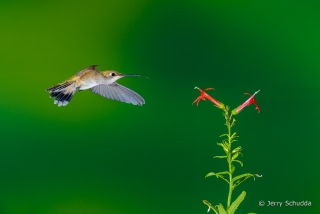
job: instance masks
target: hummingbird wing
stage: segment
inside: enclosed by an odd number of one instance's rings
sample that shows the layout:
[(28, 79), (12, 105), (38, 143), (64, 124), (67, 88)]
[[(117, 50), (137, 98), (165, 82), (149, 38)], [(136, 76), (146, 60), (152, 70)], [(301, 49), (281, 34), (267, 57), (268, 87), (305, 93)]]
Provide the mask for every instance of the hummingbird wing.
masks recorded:
[(130, 103), (134, 105), (140, 105), (146, 104), (144, 100), (140, 95), (133, 91), (115, 82), (114, 83), (107, 85), (101, 84), (91, 88), (90, 90), (93, 92), (102, 96), (109, 99), (116, 100), (127, 103)]

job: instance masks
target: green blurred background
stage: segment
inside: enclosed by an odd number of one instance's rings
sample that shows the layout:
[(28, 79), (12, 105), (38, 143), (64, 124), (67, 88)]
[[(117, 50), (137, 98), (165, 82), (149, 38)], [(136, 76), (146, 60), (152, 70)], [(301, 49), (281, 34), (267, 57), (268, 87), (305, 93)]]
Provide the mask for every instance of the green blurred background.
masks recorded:
[[(208, 93), (223, 103), (236, 107), (248, 98), (242, 94), (262, 89), (256, 97), (262, 113), (257, 113), (253, 106), (246, 108), (238, 115), (235, 129), (241, 137), (239, 143), (243, 148), (244, 168), (237, 167), (236, 173), (248, 172), (262, 174), (262, 178), (245, 182), (236, 189), (234, 195), (239, 195), (242, 190), (247, 190), (247, 197), (238, 209), (238, 213), (320, 213), (319, 199), (319, 115), (320, 26), (320, 1), (217, 1), (213, 0), (197, 1), (104, 1), (100, 0), (84, 1), (61, 0), (57, 1), (15, 1), (1, 0), (0, 5), (0, 63), (1, 67), (0, 102), (1, 129), (0, 158), (0, 214), (74, 214), (89, 213), (96, 214), (155, 213), (206, 213), (207, 207), (201, 202), (204, 198), (213, 204), (226, 203), (228, 186), (222, 181), (214, 178), (203, 178), (208, 172), (226, 170), (226, 162), (211, 157), (222, 154), (222, 149), (215, 144), (220, 140), (219, 135), (225, 132), (224, 121), (220, 111), (209, 102), (201, 102), (198, 107), (190, 104), (200, 94), (193, 87), (215, 87)], [(123, 73), (138, 73), (151, 79), (128, 77), (117, 81), (145, 97), (146, 105), (140, 107), (105, 99), (88, 91), (77, 93), (69, 106), (57, 108), (45, 89), (73, 75), (91, 64), (99, 64), (101, 70), (113, 69)], [(259, 200), (272, 201), (312, 201), (312, 207), (258, 207)]]

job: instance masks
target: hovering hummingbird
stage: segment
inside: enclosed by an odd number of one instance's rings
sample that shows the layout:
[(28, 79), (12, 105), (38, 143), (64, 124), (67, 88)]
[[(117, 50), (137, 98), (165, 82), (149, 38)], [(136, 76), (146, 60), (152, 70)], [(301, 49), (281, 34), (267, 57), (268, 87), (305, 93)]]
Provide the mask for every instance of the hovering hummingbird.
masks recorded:
[(58, 106), (66, 106), (71, 100), (77, 90), (81, 91), (84, 90), (89, 89), (93, 92), (102, 96), (106, 98), (136, 105), (141, 105), (146, 104), (144, 100), (140, 95), (133, 91), (115, 82), (119, 79), (125, 76), (142, 76), (137, 74), (122, 74), (118, 72), (112, 70), (100, 71), (95, 67), (98, 65), (92, 65), (79, 72), (70, 78), (63, 82), (53, 86), (45, 90), (50, 93), (50, 98), (55, 97), (54, 104), (58, 104)]

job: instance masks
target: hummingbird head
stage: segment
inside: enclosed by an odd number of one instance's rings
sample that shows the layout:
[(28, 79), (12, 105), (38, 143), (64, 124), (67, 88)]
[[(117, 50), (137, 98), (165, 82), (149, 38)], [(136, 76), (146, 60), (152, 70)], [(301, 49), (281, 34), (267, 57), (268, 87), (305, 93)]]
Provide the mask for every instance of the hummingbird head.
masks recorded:
[(103, 74), (106, 78), (111, 79), (114, 81), (115, 81), (123, 77), (128, 76), (133, 76), (144, 77), (138, 74), (123, 74), (116, 71), (110, 70), (112, 71), (107, 71), (103, 72)]
[(109, 71), (102, 72), (104, 76), (108, 79), (115, 81), (123, 77), (122, 74), (121, 74), (118, 72), (111, 70)]

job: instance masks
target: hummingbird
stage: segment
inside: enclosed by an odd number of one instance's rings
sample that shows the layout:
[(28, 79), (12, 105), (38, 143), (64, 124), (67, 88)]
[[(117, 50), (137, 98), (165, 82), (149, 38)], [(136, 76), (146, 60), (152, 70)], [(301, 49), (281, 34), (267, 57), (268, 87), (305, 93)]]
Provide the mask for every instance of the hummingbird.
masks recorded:
[(50, 93), (50, 98), (54, 97), (55, 99), (54, 104), (56, 104), (60, 107), (61, 106), (66, 106), (71, 100), (77, 91), (80, 91), (90, 89), (94, 93), (98, 94), (106, 98), (123, 102), (135, 105), (141, 105), (145, 104), (145, 100), (141, 96), (135, 92), (115, 82), (119, 79), (126, 76), (135, 76), (142, 77), (141, 75), (135, 74), (122, 74), (116, 71), (110, 70), (100, 71), (95, 67), (99, 65), (92, 65), (77, 73), (75, 75), (64, 81), (45, 90)]

